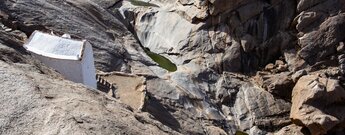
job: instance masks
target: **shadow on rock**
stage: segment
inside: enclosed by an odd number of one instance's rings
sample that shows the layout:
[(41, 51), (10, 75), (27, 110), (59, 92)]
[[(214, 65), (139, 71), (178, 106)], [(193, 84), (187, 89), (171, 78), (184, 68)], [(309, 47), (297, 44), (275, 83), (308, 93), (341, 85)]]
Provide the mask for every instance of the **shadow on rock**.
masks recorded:
[(163, 124), (173, 129), (174, 130), (179, 131), (181, 127), (180, 124), (168, 110), (154, 97), (151, 95), (147, 95), (148, 99), (145, 100), (147, 100), (145, 104), (146, 104), (144, 109), (143, 110), (148, 112), (152, 115), (159, 121)]

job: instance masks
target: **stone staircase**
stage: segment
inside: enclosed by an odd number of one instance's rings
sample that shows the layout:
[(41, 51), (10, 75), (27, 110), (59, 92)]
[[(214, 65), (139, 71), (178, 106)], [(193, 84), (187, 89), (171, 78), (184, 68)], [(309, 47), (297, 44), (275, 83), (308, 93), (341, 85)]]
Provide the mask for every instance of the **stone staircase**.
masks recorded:
[(111, 96), (114, 97), (115, 97), (115, 93), (116, 87), (112, 84), (108, 82), (108, 81), (104, 79), (99, 75), (97, 73), (96, 77), (97, 83), (97, 89), (103, 92), (107, 93), (111, 92), (112, 93)]

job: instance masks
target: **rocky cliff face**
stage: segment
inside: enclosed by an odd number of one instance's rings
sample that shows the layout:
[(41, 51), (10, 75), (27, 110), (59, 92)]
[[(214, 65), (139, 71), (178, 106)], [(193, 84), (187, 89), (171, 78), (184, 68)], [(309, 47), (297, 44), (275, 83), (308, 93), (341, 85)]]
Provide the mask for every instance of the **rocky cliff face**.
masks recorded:
[[(1, 96), (0, 134), (71, 134), (75, 133), (98, 134), (234, 134), (238, 131), (243, 131), (249, 134), (345, 134), (344, 102), (344, 66), (345, 4), (344, 0), (190, 0), (153, 0), (149, 1), (129, 0), (43, 0), (30, 1), (24, 0), (2, 0), (0, 4), (1, 33), (0, 38), (0, 64)], [(133, 109), (119, 99), (135, 99), (122, 92), (124, 96), (117, 99), (62, 79), (57, 73), (36, 61), (21, 46), (34, 30), (59, 33), (69, 33), (75, 37), (89, 40), (93, 46), (96, 66), (99, 71), (106, 72), (118, 71), (143, 78), (146, 95), (144, 106), (141, 110)], [(166, 70), (147, 55), (148, 51), (163, 56), (176, 65), (177, 71), (171, 72)], [(124, 87), (132, 81), (116, 81), (122, 84), (113, 84)]]

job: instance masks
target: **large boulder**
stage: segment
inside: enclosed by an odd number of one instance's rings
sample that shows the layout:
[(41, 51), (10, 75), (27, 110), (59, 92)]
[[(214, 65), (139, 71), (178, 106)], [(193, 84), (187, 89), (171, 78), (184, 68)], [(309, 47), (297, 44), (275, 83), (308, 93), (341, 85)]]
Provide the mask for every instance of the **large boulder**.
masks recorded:
[(297, 36), (298, 38), (298, 44), (301, 48), (298, 52), (299, 57), (303, 59), (307, 64), (312, 65), (318, 62), (324, 61), (335, 53), (336, 53), (336, 48), (339, 42), (343, 41), (345, 38), (344, 34), (345, 24), (345, 14), (341, 11), (345, 11), (345, 1), (341, 0), (300, 0), (297, 4), (297, 11), (299, 15), (296, 16), (294, 23), (298, 32)]
[(269, 92), (282, 98), (287, 99), (291, 99), (291, 95), (294, 84), (293, 80), (291, 78), (291, 73), (287, 72), (285, 72), (281, 73), (272, 75), (264, 75), (263, 78), (263, 84), (262, 86)]
[(344, 106), (345, 98), (345, 91), (341, 85), (340, 85), (338, 80), (327, 78), (318, 77), (317, 75), (307, 75), (300, 78), (294, 88), (292, 94), (292, 105), (290, 115), (290, 117), (294, 123), (299, 125), (306, 126), (310, 131), (312, 135), (316, 135), (325, 134), (330, 130), (336, 130), (336, 128), (344, 128), (345, 116), (345, 104)]
[(251, 130), (253, 127), (258, 126), (260, 130), (266, 132), (270, 131), (271, 132), (276, 130), (283, 126), (287, 125), (290, 121), (287, 116), (290, 108), (290, 103), (287, 102), (281, 99), (278, 99), (274, 97), (269, 93), (257, 87), (248, 84), (240, 87), (239, 91), (236, 95), (235, 101), (233, 106), (231, 107), (234, 121), (238, 124), (239, 129), (244, 131)]
[(247, 78), (240, 75), (229, 73), (224, 73), (217, 83), (217, 88), (216, 97), (222, 104), (222, 110), (224, 114), (227, 118), (228, 123), (236, 123), (237, 130), (249, 132), (253, 130), (259, 132), (267, 133), (269, 131), (271, 132), (275, 130), (288, 124), (290, 120), (289, 120), (288, 116), (291, 104), (281, 99), (276, 98), (271, 94), (255, 85), (247, 80)]
[[(302, 48), (298, 53), (300, 57), (304, 59), (309, 64), (313, 64), (320, 61), (324, 60), (329, 56), (335, 53), (336, 53), (336, 49), (338, 44), (345, 39), (345, 30), (344, 32), (345, 26), (345, 14), (343, 13), (336, 16), (332, 17), (329, 18), (320, 25), (318, 29), (309, 33), (304, 34), (303, 36), (299, 38), (299, 43)], [(303, 20), (301, 23), (304, 22)]]

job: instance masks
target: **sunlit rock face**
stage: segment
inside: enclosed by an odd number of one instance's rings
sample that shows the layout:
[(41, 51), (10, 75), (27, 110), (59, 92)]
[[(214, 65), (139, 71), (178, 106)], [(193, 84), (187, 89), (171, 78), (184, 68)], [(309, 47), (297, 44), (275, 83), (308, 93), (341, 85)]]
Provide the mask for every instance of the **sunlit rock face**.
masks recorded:
[[(23, 31), (28, 37), (33, 30), (39, 29), (67, 33), (90, 41), (93, 47), (96, 68), (106, 74), (116, 71), (145, 78), (145, 83), (141, 84), (146, 96), (143, 104), (135, 117), (138, 121), (152, 125), (159, 125), (157, 131), (164, 131), (169, 134), (205, 134), (209, 133), (234, 134), (238, 131), (243, 131), (250, 134), (291, 133), (338, 133), (343, 132), (342, 117), (330, 114), (331, 126), (322, 121), (305, 119), (303, 110), (311, 111), (311, 114), (321, 114), (309, 104), (303, 101), (305, 97), (316, 103), (322, 98), (313, 96), (307, 97), (295, 91), (304, 91), (308, 93), (312, 93), (308, 85), (302, 85), (299, 80), (303, 79), (305, 75), (314, 75), (318, 79), (340, 80), (337, 90), (341, 90), (344, 67), (344, 45), (340, 43), (345, 40), (343, 32), (345, 2), (341, 0), (315, 0), (311, 1), (305, 0), (294, 1), (288, 0), (135, 0), (73, 0), (56, 1), (52, 0), (30, 1), (19, 0), (15, 1), (5, 0), (0, 3), (0, 11), (1, 20), (6, 26), (18, 31)], [(173, 70), (167, 70), (158, 62), (152, 58), (151, 53), (165, 59), (175, 66)], [(2, 37), (21, 37), (19, 33), (12, 32), (12, 36), (0, 36), (3, 42), (12, 43), (15, 39)], [(309, 121), (321, 123), (323, 130), (316, 130)], [(12, 56), (8, 54), (0, 54), (2, 61), (8, 62)], [(124, 86), (120, 80), (117, 88)], [(126, 93), (122, 91), (122, 99), (126, 97)], [(22, 58), (31, 62), (33, 58)], [(3, 33), (11, 33), (11, 30), (7, 32), (5, 27)], [(320, 81), (320, 85), (327, 85)], [(336, 104), (330, 101), (330, 105)], [(155, 130), (149, 132), (155, 134)]]
[(344, 122), (345, 118), (343, 114), (345, 113), (345, 107), (342, 103), (344, 102), (345, 96), (345, 90), (340, 86), (339, 81), (333, 79), (321, 78), (314, 76), (310, 75), (308, 76), (304, 76), (300, 78), (293, 90), (292, 97), (292, 106), (290, 116), (297, 124), (301, 124), (305, 126), (309, 129), (312, 134), (325, 134), (331, 129), (335, 128), (340, 128), (344, 127)]
[[(286, 1), (275, 2), (251, 1), (231, 1), (227, 2), (217, 1), (195, 1), (182, 0), (174, 2), (154, 1), (150, 2), (160, 6), (161, 7), (146, 7), (134, 6), (129, 2), (124, 2), (118, 9), (126, 20), (130, 23), (143, 46), (147, 47), (153, 52), (165, 54), (176, 63), (181, 65), (187, 61), (191, 62), (201, 56), (205, 57), (205, 63), (214, 70), (227, 71), (234, 71), (239, 72), (252, 70), (247, 68), (248, 66), (257, 67), (264, 65), (278, 57), (287, 49), (294, 46), (289, 43), (296, 39), (286, 31), (290, 26), (295, 14), (295, 3)], [(229, 52), (231, 45), (239, 43), (242, 47), (241, 58), (233, 58), (236, 59), (244, 59), (245, 62), (235, 63), (242, 68), (231, 70), (232, 66), (227, 67), (219, 66), (228, 60), (222, 58)], [(207, 55), (212, 54), (212, 56)]]

